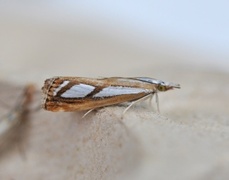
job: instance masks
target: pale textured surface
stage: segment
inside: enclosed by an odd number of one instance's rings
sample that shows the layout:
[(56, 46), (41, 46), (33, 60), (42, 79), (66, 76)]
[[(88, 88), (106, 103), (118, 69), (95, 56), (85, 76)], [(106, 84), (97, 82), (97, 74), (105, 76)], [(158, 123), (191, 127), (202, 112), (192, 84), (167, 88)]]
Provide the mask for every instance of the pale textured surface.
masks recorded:
[[(81, 119), (83, 113), (53, 113), (42, 110), (31, 112), (28, 120), (14, 131), (15, 138), (3, 137), (10, 145), (1, 146), (0, 159), (0, 179), (109, 179), (174, 179), (178, 180), (188, 179), (192, 180), (197, 179), (205, 180), (214, 179), (229, 179), (229, 173), (229, 88), (228, 74), (226, 74), (203, 70), (199, 66), (195, 71), (179, 62), (172, 59), (181, 59), (185, 56), (174, 55), (165, 49), (164, 54), (156, 51), (146, 52), (130, 48), (118, 41), (79, 30), (75, 32), (53, 27), (39, 28), (28, 25), (17, 26), (9, 23), (0, 29), (0, 34), (7, 34), (7, 38), (0, 45), (4, 52), (2, 56), (5, 62), (1, 61), (0, 72), (2, 81), (9, 81), (8, 84), (1, 82), (0, 87), (0, 99), (12, 106), (22, 90), (22, 85), (28, 82), (34, 82), (39, 90), (44, 79), (56, 75), (95, 76), (148, 76), (181, 84), (181, 89), (159, 94), (161, 115), (157, 114), (148, 104), (148, 101), (134, 105), (121, 119), (122, 112), (126, 108), (122, 106), (115, 106), (106, 108), (90, 113), (85, 119)], [(33, 107), (40, 103), (41, 95), (37, 92)], [(1, 106), (1, 112), (6, 112), (8, 109)], [(12, 44), (6, 42), (10, 39)], [(198, 64), (198, 58), (194, 63)]]
[[(22, 179), (33, 177), (35, 179), (111, 179), (125, 176), (128, 179), (150, 179), (154, 178), (159, 179), (215, 179), (220, 177), (226, 179), (229, 177), (228, 169), (229, 167), (229, 129), (228, 108), (229, 104), (228, 93), (228, 86), (224, 85), (224, 89), (216, 90), (223, 84), (227, 77), (226, 75), (217, 75), (212, 83), (206, 81), (205, 76), (201, 76), (202, 80), (196, 82), (199, 89), (183, 85), (184, 88), (179, 91), (165, 94), (160, 94), (162, 112), (166, 112), (164, 116), (152, 112), (147, 102), (138, 104), (129, 110), (121, 120), (121, 116), (125, 107), (119, 106), (106, 108), (89, 114), (85, 119), (81, 119), (82, 113), (54, 113), (42, 111), (36, 112), (32, 112), (28, 123), (25, 124), (20, 143), (17, 143), (9, 149), (10, 152), (3, 151), (1, 154), (0, 168), (1, 170), (0, 175), (1, 179), (11, 178)], [(12, 95), (16, 88), (7, 86), (11, 89), (8, 93)], [(21, 147), (23, 154), (19, 151), (18, 146)], [(207, 78), (212, 74), (206, 74)], [(212, 89), (207, 89), (208, 85)]]

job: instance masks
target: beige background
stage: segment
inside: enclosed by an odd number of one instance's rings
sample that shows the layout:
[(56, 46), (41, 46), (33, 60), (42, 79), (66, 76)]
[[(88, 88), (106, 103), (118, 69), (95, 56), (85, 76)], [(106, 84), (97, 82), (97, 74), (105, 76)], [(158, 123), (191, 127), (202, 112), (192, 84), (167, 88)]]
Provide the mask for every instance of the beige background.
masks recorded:
[(196, 54), (191, 50), (183, 49), (178, 45), (168, 44), (158, 39), (150, 44), (146, 42), (144, 47), (139, 47), (119, 36), (112, 36), (91, 27), (77, 25), (64, 27), (59, 25), (49, 24), (22, 19), (0, 16), (1, 25), (0, 32), (1, 36), (0, 47), (1, 51), (0, 68), (0, 99), (11, 107), (1, 106), (1, 114), (4, 114), (12, 108), (26, 83), (35, 83), (37, 90), (32, 107), (33, 109), (40, 104), (41, 98), (40, 89), (45, 79), (57, 75), (64, 75), (94, 77), (113, 76), (147, 76), (181, 84), (181, 89), (159, 94), (161, 114), (156, 113), (146, 102), (140, 103), (130, 109), (121, 120), (121, 115), (125, 107), (121, 106), (114, 106), (101, 109), (90, 114), (85, 119), (81, 119), (83, 112), (65, 113), (53, 113), (42, 110), (30, 112), (28, 119), (10, 133), (14, 138), (6, 136), (1, 138), (5, 143), (1, 144), (0, 161), (0, 179), (121, 179), (207, 179), (229, 179), (229, 155), (229, 117), (229, 87), (228, 74), (215, 70), (204, 61), (211, 58), (204, 54)]

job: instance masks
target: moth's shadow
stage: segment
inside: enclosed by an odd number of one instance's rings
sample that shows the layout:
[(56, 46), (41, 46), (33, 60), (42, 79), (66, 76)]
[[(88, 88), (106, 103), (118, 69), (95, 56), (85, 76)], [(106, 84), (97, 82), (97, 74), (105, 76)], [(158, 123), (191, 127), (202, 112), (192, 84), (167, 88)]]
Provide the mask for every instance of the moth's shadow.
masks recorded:
[[(0, 127), (1, 131), (0, 140), (0, 158), (2, 158), (9, 154), (16, 149), (23, 157), (25, 157), (26, 141), (28, 135), (30, 123), (29, 118), (30, 114), (26, 111), (20, 114), (19, 116), (14, 114), (14, 109), (17, 104), (17, 100), (18, 100), (22, 97), (20, 97), (23, 93), (23, 88), (25, 87), (12, 86), (14, 85), (4, 82), (0, 82), (0, 100), (1, 100), (0, 104)], [(3, 128), (5, 127), (10, 127), (8, 128)], [(4, 104), (1, 103), (2, 102), (4, 102)]]

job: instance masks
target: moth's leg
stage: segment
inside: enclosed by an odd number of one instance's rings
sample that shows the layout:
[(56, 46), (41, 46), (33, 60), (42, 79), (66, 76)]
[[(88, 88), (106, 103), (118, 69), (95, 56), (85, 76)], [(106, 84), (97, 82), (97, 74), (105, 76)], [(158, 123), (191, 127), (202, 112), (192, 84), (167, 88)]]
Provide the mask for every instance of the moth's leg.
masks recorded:
[(152, 109), (153, 108), (152, 101), (154, 94), (153, 92), (152, 94), (149, 98), (149, 105)]
[(86, 117), (88, 114), (94, 110), (96, 109), (91, 109), (87, 111), (82, 117), (82, 119)]
[(158, 113), (160, 113), (159, 104), (159, 99), (157, 91), (156, 94), (156, 101)]
[(134, 101), (123, 111), (122, 116), (123, 117), (126, 112), (130, 107), (139, 102), (147, 99), (153, 95), (151, 94), (149, 94), (141, 98), (136, 100), (137, 101)]

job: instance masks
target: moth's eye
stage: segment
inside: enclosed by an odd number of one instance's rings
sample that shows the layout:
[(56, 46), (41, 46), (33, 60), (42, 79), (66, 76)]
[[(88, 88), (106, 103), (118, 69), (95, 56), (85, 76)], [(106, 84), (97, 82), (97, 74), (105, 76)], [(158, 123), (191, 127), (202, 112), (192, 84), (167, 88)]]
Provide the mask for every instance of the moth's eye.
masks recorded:
[(165, 86), (162, 85), (158, 85), (158, 88), (156, 88), (160, 91), (166, 91), (166, 90)]

